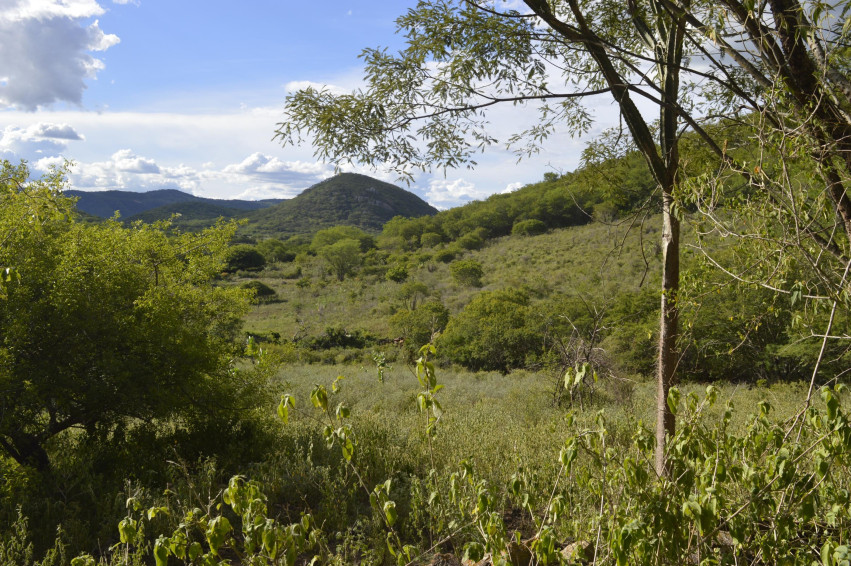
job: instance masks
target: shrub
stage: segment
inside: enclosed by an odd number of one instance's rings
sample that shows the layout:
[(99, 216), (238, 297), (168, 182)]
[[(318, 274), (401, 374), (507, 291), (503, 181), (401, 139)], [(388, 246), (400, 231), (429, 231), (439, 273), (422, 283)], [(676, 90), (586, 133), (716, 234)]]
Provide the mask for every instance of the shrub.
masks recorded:
[(449, 319), (449, 312), (443, 304), (436, 300), (430, 300), (410, 310), (401, 310), (391, 317), (389, 322), (394, 334), (405, 338), (405, 347), (411, 357), (416, 353), (421, 346), (430, 342), (435, 334), (444, 331)]
[(311, 248), (317, 252), (321, 249), (334, 244), (342, 240), (357, 240), (361, 252), (365, 252), (375, 247), (376, 243), (373, 236), (354, 226), (346, 226), (342, 225), (321, 230), (316, 233), (313, 238), (311, 244)]
[(387, 280), (395, 282), (400, 283), (404, 281), (408, 278), (409, 273), (407, 267), (403, 264), (396, 264), (388, 269), (385, 275)]
[(265, 300), (269, 300), (277, 296), (277, 293), (274, 289), (262, 282), (257, 280), (253, 280), (242, 284), (242, 288), (250, 290), (254, 292), (255, 300), (261, 301)]
[(253, 271), (262, 269), (266, 265), (266, 260), (262, 253), (259, 252), (255, 246), (247, 244), (238, 244), (229, 248), (226, 255), (225, 262), (225, 271), (229, 273), (233, 273), (237, 271)]
[(277, 239), (271, 238), (262, 241), (257, 244), (256, 248), (265, 258), (267, 262), (291, 262), (296, 258), (296, 253), (289, 248), (285, 243)]
[(426, 248), (430, 248), (436, 246), (442, 242), (443, 238), (440, 234), (433, 232), (426, 232), (421, 235), (420, 240), (421, 246)]
[(463, 249), (470, 250), (477, 250), (482, 248), (485, 242), (484, 238), (477, 232), (472, 232), (464, 235), (457, 240), (457, 244)]
[(408, 281), (401, 286), (398, 293), (398, 297), (405, 303), (407, 308), (415, 309), (418, 301), (428, 295), (429, 289), (427, 285), (419, 281)]
[(528, 295), (516, 289), (506, 289), (498, 291), (480, 293), (457, 315), (450, 320), (443, 334), (438, 341), (440, 351), (453, 361), (473, 370), (494, 370), (504, 372), (524, 366), (528, 355), (533, 355), (541, 348), (542, 335), (530, 325), (528, 320), (530, 311)]
[(433, 258), (436, 261), (444, 263), (450, 263), (456, 258), (457, 254), (456, 250), (449, 248), (445, 248), (434, 253)]
[(450, 271), (454, 281), (461, 286), (482, 287), (481, 277), (483, 276), (483, 269), (481, 264), (477, 260), (468, 259), (455, 261), (450, 264)]
[(543, 234), (547, 231), (547, 227), (545, 223), (537, 219), (529, 219), (516, 222), (512, 228), (512, 234), (514, 235), (531, 236)]

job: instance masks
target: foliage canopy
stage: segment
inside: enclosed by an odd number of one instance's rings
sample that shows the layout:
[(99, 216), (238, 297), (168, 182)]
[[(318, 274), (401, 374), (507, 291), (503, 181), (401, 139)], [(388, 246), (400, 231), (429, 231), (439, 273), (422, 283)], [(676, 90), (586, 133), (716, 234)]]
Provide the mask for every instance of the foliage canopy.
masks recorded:
[(20, 463), (43, 469), (50, 467), (44, 445), (53, 437), (73, 427), (90, 434), (107, 435), (127, 425), (130, 419), (150, 420), (232, 407), (228, 398), (241, 386), (231, 372), (231, 361), (239, 352), (236, 340), (249, 293), (239, 289), (214, 286), (213, 279), (220, 272), (234, 225), (223, 225), (195, 234), (167, 234), (167, 224), (123, 226), (116, 221), (95, 225), (76, 222), (71, 211), (71, 200), (62, 197), (63, 171), (56, 171), (43, 179), (29, 182), (27, 167), (4, 164), (0, 186), (0, 232), (4, 242), (0, 252), (0, 263), (16, 274), (4, 285), (0, 314), (0, 448)]

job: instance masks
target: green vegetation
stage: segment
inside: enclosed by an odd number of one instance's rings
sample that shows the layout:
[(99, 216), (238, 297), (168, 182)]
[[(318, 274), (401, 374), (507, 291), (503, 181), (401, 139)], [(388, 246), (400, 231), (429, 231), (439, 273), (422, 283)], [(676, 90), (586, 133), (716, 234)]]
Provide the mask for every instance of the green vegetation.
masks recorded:
[[(571, 65), (612, 89), (651, 87), (666, 101), (658, 128), (650, 128), (622, 90), (617, 98), (632, 140), (609, 131), (588, 146), (582, 169), (453, 210), (412, 212), (418, 203), (403, 191), (360, 176), (340, 175), (289, 202), (258, 212), (237, 237), (231, 223), (188, 235), (167, 224), (82, 223), (59, 193), (62, 172), (31, 182), (25, 166), (4, 165), (0, 219), (0, 563), (73, 565), (278, 564), (482, 564), (844, 564), (850, 557), (851, 432), (846, 387), (851, 361), (847, 206), (835, 189), (845, 186), (841, 121), (848, 111), (829, 91), (811, 115), (761, 90), (748, 99), (749, 84), (707, 100), (723, 107), (737, 96), (766, 112), (705, 124), (693, 120), (683, 135), (678, 78), (700, 36), (685, 37), (682, 15), (653, 0), (653, 21), (634, 3), (571, 3), (558, 16), (594, 15), (565, 25), (541, 2), (527, 2), (539, 19), (519, 18), (470, 3), (420, 3), (399, 21), (409, 43), (398, 53), (367, 50), (368, 86), (348, 98), (311, 90), (290, 96), (283, 139), (299, 128), (320, 137), (326, 155), (395, 161), (401, 168), (459, 165), (470, 158), (468, 141), (491, 142), (468, 98), (489, 78), (487, 96), (509, 92), (546, 103), (551, 68), (538, 58), (570, 56)], [(535, 148), (566, 115), (581, 130), (587, 120), (571, 95), (543, 112), (539, 126), (517, 136)], [(655, 71), (624, 82), (629, 65), (605, 65), (640, 43)], [(228, 211), (190, 209), (181, 230)], [(801, 25), (786, 12), (771, 15), (780, 35)], [(801, 83), (756, 80), (800, 98)], [(425, 118), (422, 146), (393, 128), (414, 128)], [(390, 95), (401, 85), (405, 99), (398, 106)], [(438, 115), (409, 115), (440, 104)], [(776, 60), (744, 57), (760, 66)], [(629, 40), (633, 25), (644, 41)]]
[(256, 247), (248, 244), (240, 244), (228, 248), (225, 260), (225, 271), (231, 273), (238, 271), (260, 270), (266, 265), (266, 259), (263, 254), (258, 251)]
[(308, 188), (295, 198), (267, 208), (253, 212), (249, 217), (249, 223), (242, 229), (244, 233), (260, 237), (284, 237), (296, 234), (312, 233), (319, 229), (342, 225), (356, 226), (371, 232), (379, 231), (385, 222), (396, 216), (415, 217), (433, 214), (437, 211), (417, 196), (396, 186), (363, 175), (342, 173)]
[(460, 285), (474, 287), (482, 287), (481, 279), (483, 275), (483, 270), (480, 263), (471, 259), (452, 261), (449, 266), (453, 280)]

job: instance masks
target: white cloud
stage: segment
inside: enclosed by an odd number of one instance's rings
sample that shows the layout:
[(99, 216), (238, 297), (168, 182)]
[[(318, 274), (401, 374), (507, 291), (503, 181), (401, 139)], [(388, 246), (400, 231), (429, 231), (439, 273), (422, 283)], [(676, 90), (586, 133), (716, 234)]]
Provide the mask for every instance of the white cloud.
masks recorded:
[(95, 0), (6, 0), (0, 3), (0, 78), (0, 105), (16, 107), (31, 111), (61, 101), (81, 105), (86, 79), (93, 79), (104, 66), (103, 62), (91, 55), (91, 51), (103, 51), (120, 42), (118, 36), (102, 32), (97, 20), (87, 26), (84, 20), (105, 12)]
[(524, 186), (524, 183), (520, 182), (515, 182), (508, 184), (502, 192), (501, 190), (501, 194), (505, 194), (510, 193)]
[(67, 140), (82, 141), (84, 138), (70, 125), (65, 123), (59, 124), (45, 122), (41, 122), (26, 129), (33, 135), (45, 138), (50, 138)]
[(116, 170), (122, 172), (142, 174), (158, 174), (161, 172), (159, 167), (153, 159), (136, 156), (130, 149), (122, 149), (112, 155), (112, 161), (115, 165)]
[(476, 188), (475, 184), (461, 178), (453, 180), (443, 179), (432, 179), (426, 192), (426, 199), (429, 203), (438, 208), (443, 209), (458, 205), (471, 200), (486, 198), (492, 193)]
[(24, 128), (16, 126), (6, 126), (0, 133), (0, 153), (9, 158), (37, 159), (46, 156), (54, 156), (66, 149), (68, 141), (82, 141), (83, 137), (71, 126), (67, 124), (59, 124), (48, 122), (37, 122)]
[(0, 4), (0, 21), (18, 22), (35, 19), (42, 20), (56, 18), (62, 18), (81, 19), (100, 15), (104, 13), (104, 9), (94, 0), (6, 0)]

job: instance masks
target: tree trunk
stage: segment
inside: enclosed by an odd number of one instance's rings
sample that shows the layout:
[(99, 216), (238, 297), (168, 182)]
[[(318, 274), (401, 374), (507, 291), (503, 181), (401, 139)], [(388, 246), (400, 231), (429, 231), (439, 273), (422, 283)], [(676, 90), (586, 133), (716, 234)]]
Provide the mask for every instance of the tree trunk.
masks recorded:
[(660, 327), (657, 372), (657, 411), (655, 465), (657, 474), (661, 477), (667, 476), (669, 471), (666, 464), (666, 455), (667, 441), (675, 432), (675, 417), (667, 402), (669, 390), (674, 383), (678, 361), (676, 345), (678, 334), (678, 324), (679, 252), (680, 222), (672, 212), (673, 197), (669, 188), (663, 190), (663, 222), (662, 243), (663, 265)]
[(35, 436), (21, 432), (15, 432), (7, 434), (7, 438), (0, 437), (0, 446), (20, 465), (33, 468), (43, 473), (48, 471), (50, 467), (50, 463), (47, 453), (44, 448)]

